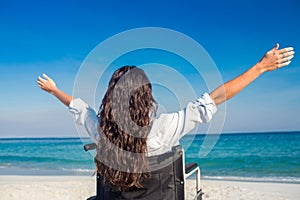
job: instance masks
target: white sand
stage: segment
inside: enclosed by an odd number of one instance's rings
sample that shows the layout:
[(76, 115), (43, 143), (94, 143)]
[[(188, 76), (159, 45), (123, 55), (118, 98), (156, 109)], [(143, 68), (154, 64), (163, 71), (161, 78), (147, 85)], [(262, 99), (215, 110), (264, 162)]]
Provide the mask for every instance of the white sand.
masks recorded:
[[(202, 190), (204, 193), (203, 200), (300, 200), (300, 184), (271, 183), (255, 182), (249, 182), (227, 181), (211, 181), (205, 180), (201, 182)], [(191, 195), (193, 188), (188, 186), (189, 193)], [(195, 185), (191, 180), (188, 184)]]
[(95, 187), (95, 177), (77, 176), (0, 176), (0, 200), (64, 200), (83, 200), (90, 196), (94, 195), (96, 190)]
[[(17, 199), (28, 200), (49, 199), (54, 200), (58, 199), (65, 200), (83, 200), (95, 194), (95, 177), (81, 176), (0, 176), (0, 200), (12, 200)], [(300, 184), (263, 183), (253, 182), (242, 182), (220, 181), (202, 181), (202, 189), (204, 193), (203, 198), (205, 200), (228, 200), (226, 199), (235, 200), (261, 200), (284, 200), (282, 199), (296, 200), (300, 200)], [(191, 198), (195, 185), (194, 181), (188, 179), (187, 183), (188, 199), (192, 199)]]

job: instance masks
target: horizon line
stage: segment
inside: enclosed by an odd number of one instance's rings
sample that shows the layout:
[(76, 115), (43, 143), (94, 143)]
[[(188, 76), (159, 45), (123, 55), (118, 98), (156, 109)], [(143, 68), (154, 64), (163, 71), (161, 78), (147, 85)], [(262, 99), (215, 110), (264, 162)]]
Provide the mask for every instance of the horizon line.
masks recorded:
[[(216, 133), (212, 133), (206, 134), (208, 133), (201, 133), (187, 134), (184, 136), (191, 135), (230, 135), (240, 135), (259, 134), (271, 134), (290, 133), (300, 133), (300, 130), (292, 130), (290, 131), (263, 131), (245, 132), (228, 132)], [(4, 140), (23, 139), (36, 139), (34, 140), (43, 139), (92, 139), (89, 137), (80, 137), (62, 136), (57, 137), (53, 136), (37, 137), (28, 136), (30, 137), (0, 137), (0, 140)]]

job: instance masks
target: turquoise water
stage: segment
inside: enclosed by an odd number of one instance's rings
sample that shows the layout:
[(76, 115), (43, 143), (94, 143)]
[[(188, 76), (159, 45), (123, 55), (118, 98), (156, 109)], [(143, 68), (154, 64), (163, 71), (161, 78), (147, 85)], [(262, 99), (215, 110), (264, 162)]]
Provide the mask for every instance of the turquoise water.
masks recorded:
[[(194, 136), (192, 143), (186, 151), (186, 162), (197, 162), (200, 167), (203, 178), (214, 179), (244, 180), (280, 182), (295, 182), (300, 183), (300, 132), (283, 133), (266, 133), (244, 134), (221, 134), (216, 144), (210, 153), (205, 158), (199, 158), (199, 145), (201, 145), (205, 136), (201, 135)], [(184, 146), (192, 136), (186, 136), (182, 141), (182, 145)]]
[[(204, 179), (250, 180), (257, 181), (288, 182), (300, 183), (300, 132), (287, 132), (283, 133), (263, 133), (241, 134), (222, 134), (218, 139), (216, 144), (210, 153), (203, 157), (198, 156), (205, 135), (187, 135), (181, 140), (181, 144), (186, 148), (186, 162), (197, 162), (201, 168), (201, 174)], [(85, 152), (83, 149), (83, 144), (90, 143), (90, 139), (70, 138), (46, 138), (16, 139), (12, 138), (10, 139), (0, 139), (0, 174), (29, 175), (81, 175), (92, 174), (95, 169), (93, 162), (93, 152)]]
[(39, 175), (43, 174), (50, 175), (78, 174), (79, 175), (88, 173), (91, 174), (94, 170), (93, 157), (92, 152), (84, 152), (83, 145), (87, 143), (91, 143), (91, 140), (87, 139), (73, 138), (32, 138), (16, 139), (12, 138), (10, 139), (0, 139), (0, 174), (35, 174)]

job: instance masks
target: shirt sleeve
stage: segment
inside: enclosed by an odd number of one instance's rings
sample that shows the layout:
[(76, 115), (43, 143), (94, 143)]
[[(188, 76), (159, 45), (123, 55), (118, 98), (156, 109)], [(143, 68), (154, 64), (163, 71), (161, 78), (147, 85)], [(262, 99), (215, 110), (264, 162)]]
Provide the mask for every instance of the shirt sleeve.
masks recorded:
[(180, 135), (184, 135), (189, 132), (193, 129), (197, 127), (198, 124), (206, 123), (210, 122), (213, 116), (217, 111), (217, 108), (214, 102), (208, 93), (204, 93), (202, 96), (195, 101), (188, 103), (187, 107), (184, 109), (178, 112), (179, 117), (178, 122), (178, 126), (180, 134)]
[(94, 109), (93, 109), (86, 103), (81, 99), (80, 98), (76, 98), (71, 101), (69, 107), (69, 111), (73, 114), (75, 121), (76, 124), (84, 127), (89, 135), (93, 141), (97, 143), (98, 135), (97, 133), (98, 119), (97, 115)]
[(151, 129), (148, 140), (149, 141), (150, 149), (154, 149), (165, 148), (165, 149), (170, 148), (175, 145), (179, 144), (179, 140), (186, 134), (192, 130), (197, 127), (198, 124), (206, 123), (210, 122), (213, 116), (217, 112), (217, 108), (214, 102), (211, 98), (208, 93), (204, 93), (201, 97), (194, 101), (187, 104), (186, 108), (174, 113), (165, 114), (161, 114), (158, 119), (155, 120)]

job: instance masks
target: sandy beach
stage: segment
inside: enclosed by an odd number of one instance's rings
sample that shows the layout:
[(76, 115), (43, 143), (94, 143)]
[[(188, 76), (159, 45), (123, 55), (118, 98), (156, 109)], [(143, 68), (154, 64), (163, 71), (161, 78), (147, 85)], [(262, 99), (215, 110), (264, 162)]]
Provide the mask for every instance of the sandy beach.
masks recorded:
[[(81, 200), (86, 198), (95, 194), (95, 178), (90, 176), (0, 176), (0, 200), (14, 200), (18, 199), (27, 200), (43, 199), (72, 200)], [(255, 200), (261, 199), (266, 200), (296, 200), (300, 199), (300, 184), (267, 183), (257, 182), (245, 182), (223, 181), (215, 181), (203, 180), (201, 183), (204, 194), (203, 197), (204, 200), (224, 200), (228, 199), (235, 200)], [(195, 184), (193, 180), (188, 180), (187, 185), (188, 199), (191, 199)]]

